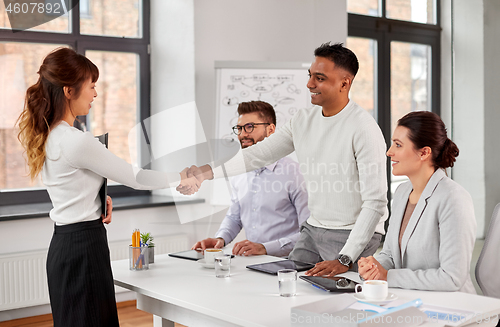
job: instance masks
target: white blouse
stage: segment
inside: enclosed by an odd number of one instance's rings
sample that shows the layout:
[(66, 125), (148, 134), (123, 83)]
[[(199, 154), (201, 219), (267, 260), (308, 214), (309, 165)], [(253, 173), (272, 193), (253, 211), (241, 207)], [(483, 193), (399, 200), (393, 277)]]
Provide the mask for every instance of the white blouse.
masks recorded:
[(62, 225), (98, 219), (101, 215), (101, 201), (99, 197), (99, 190), (103, 183), (104, 177), (136, 189), (153, 189), (166, 188), (177, 185), (181, 176), (177, 173), (169, 173), (147, 170), (138, 170), (136, 174), (132, 165), (112, 153), (89, 132), (83, 132), (70, 126), (67, 122), (63, 121), (50, 132), (46, 144), (46, 157), (42, 172), (42, 179), (47, 188), (53, 207), (50, 213), (50, 217), (58, 225)]

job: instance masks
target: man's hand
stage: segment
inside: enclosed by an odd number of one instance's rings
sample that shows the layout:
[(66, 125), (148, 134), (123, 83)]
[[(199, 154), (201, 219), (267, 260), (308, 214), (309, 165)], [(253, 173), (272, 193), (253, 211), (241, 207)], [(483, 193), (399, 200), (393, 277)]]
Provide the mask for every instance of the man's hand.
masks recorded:
[(188, 172), (189, 168), (185, 168), (180, 174), (181, 178), (181, 183), (177, 186), (176, 190), (185, 195), (191, 195), (197, 192), (198, 191), (201, 184), (194, 176), (188, 176)]
[(343, 265), (337, 260), (332, 260), (330, 261), (323, 261), (318, 263), (312, 268), (305, 273), (306, 275), (311, 276), (325, 276), (332, 277), (338, 274), (343, 273), (348, 271), (349, 267)]
[(181, 173), (181, 182), (176, 189), (181, 193), (185, 195), (190, 195), (196, 193), (204, 180), (213, 179), (213, 173), (211, 168), (208, 164), (200, 167), (194, 165), (184, 169)]
[(112, 204), (112, 200), (110, 196), (107, 196), (107, 202), (106, 200), (107, 206), (107, 215), (105, 218), (103, 213), (102, 215), (101, 213), (101, 218), (103, 222), (103, 223), (107, 224), (111, 223), (112, 219), (112, 211), (113, 207)]
[(223, 248), (225, 244), (225, 243), (224, 239), (220, 238), (208, 238), (203, 240), (196, 243), (196, 244), (190, 249), (199, 251), (200, 248), (203, 251), (208, 248)]
[(387, 281), (387, 270), (372, 256), (364, 258), (360, 258), (358, 261), (358, 268), (359, 274), (363, 279), (368, 280), (383, 280)]
[(247, 240), (245, 240), (235, 244), (233, 248), (233, 254), (236, 255), (242, 255), (246, 256), (253, 255), (263, 255), (267, 254), (266, 248), (265, 248), (263, 244), (251, 242)]

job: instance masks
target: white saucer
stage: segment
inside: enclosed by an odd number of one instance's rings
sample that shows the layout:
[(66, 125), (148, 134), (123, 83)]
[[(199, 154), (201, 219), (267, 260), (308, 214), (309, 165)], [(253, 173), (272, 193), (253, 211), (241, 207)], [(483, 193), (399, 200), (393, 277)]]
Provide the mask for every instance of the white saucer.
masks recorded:
[(383, 300), (367, 300), (363, 294), (361, 293), (354, 293), (353, 296), (359, 301), (375, 304), (386, 304), (397, 299), (399, 297), (393, 293), (388, 293), (388, 296)]
[(206, 259), (199, 259), (201, 260), (197, 260), (197, 261), (202, 267), (210, 269), (214, 269), (215, 267), (214, 263), (210, 264), (206, 263), (205, 260)]

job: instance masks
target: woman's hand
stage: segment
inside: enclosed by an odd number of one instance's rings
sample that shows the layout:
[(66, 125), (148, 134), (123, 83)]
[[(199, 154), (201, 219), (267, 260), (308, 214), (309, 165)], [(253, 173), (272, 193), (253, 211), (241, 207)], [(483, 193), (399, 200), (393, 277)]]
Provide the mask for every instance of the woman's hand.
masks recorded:
[(180, 173), (181, 179), (181, 181), (179, 185), (176, 189), (181, 193), (185, 195), (191, 195), (197, 192), (201, 184), (201, 183), (194, 175), (190, 174), (188, 176), (189, 169), (191, 168), (186, 168)]
[(383, 280), (387, 281), (387, 270), (383, 268), (381, 264), (372, 256), (364, 258), (360, 258), (358, 261), (358, 270), (359, 274), (363, 279), (368, 280)]
[(107, 196), (107, 215), (105, 218), (103, 213), (101, 216), (103, 223), (108, 224), (112, 221), (112, 211), (113, 207), (112, 204), (112, 200), (110, 196)]
[(185, 169), (180, 173), (181, 177), (181, 181), (179, 185), (176, 189), (181, 193), (186, 195), (190, 195), (196, 193), (204, 180), (210, 180), (214, 178), (212, 168), (207, 164), (200, 167), (194, 165), (190, 167)]

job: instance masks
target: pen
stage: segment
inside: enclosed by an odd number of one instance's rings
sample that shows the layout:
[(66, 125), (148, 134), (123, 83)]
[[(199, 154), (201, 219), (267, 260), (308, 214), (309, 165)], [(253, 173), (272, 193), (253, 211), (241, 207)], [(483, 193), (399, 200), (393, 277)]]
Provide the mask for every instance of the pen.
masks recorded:
[(136, 231), (136, 241), (137, 247), (139, 247), (138, 251), (137, 249), (138, 255), (138, 265), (135, 265), (140, 269), (142, 269), (141, 252), (141, 246), (140, 235), (140, 231), (138, 228)]
[(144, 256), (143, 251), (145, 250), (142, 250), (142, 242), (143, 241), (139, 240), (139, 246), (141, 250), (140, 251), (139, 260), (140, 264), (140, 268), (142, 268), (142, 265), (145, 264), (144, 260)]
[(144, 252), (146, 249), (146, 247), (143, 248), (145, 249), (142, 249), (138, 258), (135, 264), (136, 267), (139, 266), (139, 268), (143, 268), (142, 267), (143, 262), (145, 264)]

